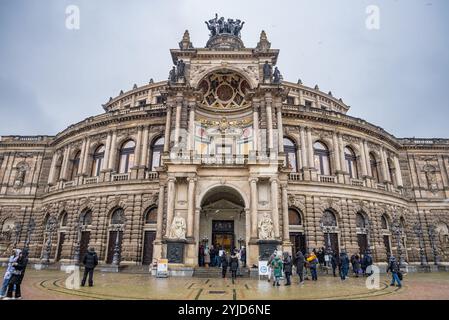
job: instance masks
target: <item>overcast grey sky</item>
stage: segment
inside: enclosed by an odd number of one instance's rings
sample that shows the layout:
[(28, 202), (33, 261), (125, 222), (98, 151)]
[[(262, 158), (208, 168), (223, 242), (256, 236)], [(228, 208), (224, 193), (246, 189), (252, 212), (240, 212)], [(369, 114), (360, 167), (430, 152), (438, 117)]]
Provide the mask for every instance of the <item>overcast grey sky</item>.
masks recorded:
[[(449, 87), (449, 0), (343, 0), (263, 1), (233, 0), (211, 1), (189, 0), (180, 1), (108, 0), (2, 0), (0, 6), (0, 135), (56, 134), (71, 124), (103, 112), (101, 105), (121, 90), (130, 90), (134, 84), (143, 85), (153, 78), (157, 81), (166, 79), (171, 65), (169, 49), (177, 47), (185, 29), (189, 30), (194, 47), (204, 47), (208, 38), (208, 31), (204, 23), (217, 12), (220, 16), (242, 19), (246, 22), (241, 34), (246, 47), (255, 47), (262, 29), (266, 31), (273, 48), (281, 49), (278, 64), (285, 80), (294, 82), (301, 78), (305, 84), (312, 87), (317, 83), (324, 92), (331, 91), (351, 106), (350, 115), (362, 118), (385, 129), (398, 137), (449, 137), (449, 99), (447, 95)], [(380, 9), (380, 30), (368, 30), (365, 26), (367, 5), (377, 5)], [(80, 30), (68, 30), (65, 25), (67, 6), (74, 4), (80, 8)]]

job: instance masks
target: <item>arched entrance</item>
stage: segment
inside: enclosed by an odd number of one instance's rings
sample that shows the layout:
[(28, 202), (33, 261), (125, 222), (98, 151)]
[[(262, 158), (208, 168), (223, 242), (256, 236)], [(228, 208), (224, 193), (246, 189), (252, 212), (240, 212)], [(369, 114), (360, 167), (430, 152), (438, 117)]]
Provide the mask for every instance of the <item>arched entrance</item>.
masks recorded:
[(246, 224), (246, 220), (245, 201), (239, 192), (231, 186), (216, 186), (210, 190), (202, 197), (201, 204), (201, 211), (199, 225), (199, 265), (202, 265), (201, 258), (204, 248), (210, 248), (212, 244), (215, 249), (220, 249), (224, 250), (229, 254), (235, 248), (239, 249), (244, 246), (246, 247)]

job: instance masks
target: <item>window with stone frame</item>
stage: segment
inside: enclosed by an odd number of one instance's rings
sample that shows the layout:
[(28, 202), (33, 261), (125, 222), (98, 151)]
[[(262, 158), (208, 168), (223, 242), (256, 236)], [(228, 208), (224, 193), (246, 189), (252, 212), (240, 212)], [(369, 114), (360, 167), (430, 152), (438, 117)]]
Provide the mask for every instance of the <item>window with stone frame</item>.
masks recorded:
[(359, 212), (356, 215), (356, 224), (357, 228), (366, 228), (366, 222), (367, 222), (365, 217), (363, 213)]
[(374, 177), (375, 182), (380, 183), (380, 179), (378, 166), (378, 162), (375, 155), (372, 153), (370, 153), (369, 156), (371, 171), (373, 179)]
[(325, 210), (323, 214), (322, 221), (323, 226), (330, 227), (336, 227), (337, 225), (337, 220), (335, 214), (330, 210)]
[(285, 137), (283, 142), (284, 144), (284, 150), (285, 156), (284, 165), (292, 169), (292, 172), (298, 172), (297, 155), (297, 148), (295, 142), (289, 138)]
[(68, 215), (66, 211), (63, 211), (61, 214), (60, 222), (60, 226), (62, 227), (66, 227), (68, 223)]
[(289, 221), (289, 225), (295, 225), (299, 226), (303, 224), (302, 223), (301, 215), (296, 209), (290, 208), (288, 211)]
[(118, 173), (129, 173), (134, 165), (135, 153), (135, 143), (133, 140), (129, 140), (122, 144), (119, 157)]
[(114, 225), (123, 224), (124, 222), (124, 211), (122, 208), (118, 208), (116, 209), (115, 209), (111, 216), (111, 224)]
[(103, 145), (99, 145), (95, 150), (93, 155), (93, 159), (91, 173), (91, 177), (95, 177), (99, 176), (103, 166), (105, 151), (105, 146)]
[(83, 226), (87, 226), (92, 224), (92, 212), (91, 210), (87, 210), (83, 212), (81, 216), (81, 222)]
[(320, 175), (328, 176), (332, 175), (331, 174), (330, 153), (328, 148), (323, 142), (317, 141), (314, 145), (314, 161), (315, 167)]
[(145, 224), (156, 224), (157, 222), (157, 211), (158, 211), (157, 207), (151, 207), (146, 210), (145, 217)]
[(155, 139), (150, 148), (151, 152), (150, 165), (150, 170), (154, 172), (155, 170), (156, 172), (156, 168), (161, 166), (162, 164), (162, 155), (165, 142), (165, 140), (163, 136), (156, 139)]
[(70, 178), (69, 180), (74, 180), (76, 177), (77, 176), (80, 164), (80, 158), (81, 152), (79, 149), (75, 154), (75, 155), (71, 161), (72, 162)]
[(357, 158), (355, 153), (352, 148), (348, 146), (344, 148), (344, 151), (346, 164), (350, 178), (357, 179), (359, 178), (357, 164)]
[(381, 228), (384, 230), (389, 230), (389, 225), (388, 218), (384, 215), (382, 215), (381, 218)]

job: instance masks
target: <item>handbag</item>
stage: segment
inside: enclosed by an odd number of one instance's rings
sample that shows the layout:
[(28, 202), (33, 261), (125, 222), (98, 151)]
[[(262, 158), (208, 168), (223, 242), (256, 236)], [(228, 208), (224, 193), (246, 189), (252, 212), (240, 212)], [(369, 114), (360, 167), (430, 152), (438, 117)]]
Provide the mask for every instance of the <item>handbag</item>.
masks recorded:
[(401, 280), (403, 280), (403, 276), (402, 272), (398, 271), (400, 272), (397, 273), (398, 275), (399, 280), (403, 281)]

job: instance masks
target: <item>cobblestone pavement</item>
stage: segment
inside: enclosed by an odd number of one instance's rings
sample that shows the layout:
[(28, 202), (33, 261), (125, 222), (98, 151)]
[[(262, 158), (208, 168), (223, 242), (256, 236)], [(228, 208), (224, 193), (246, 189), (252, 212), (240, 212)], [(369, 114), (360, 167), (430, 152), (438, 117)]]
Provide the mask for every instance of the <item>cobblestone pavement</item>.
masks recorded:
[(154, 299), (217, 300), (221, 299), (240, 300), (253, 299), (257, 300), (298, 299), (378, 299), (392, 300), (413, 299), (419, 300), (428, 299), (449, 299), (449, 273), (415, 274), (405, 275), (403, 288), (391, 287), (389, 283), (390, 278), (385, 275), (381, 275), (380, 282), (380, 288), (376, 290), (368, 290), (365, 284), (365, 278), (351, 278), (343, 282), (338, 278), (334, 278), (330, 276), (321, 276), (317, 282), (306, 281), (304, 285), (298, 285), (298, 278), (294, 277), (293, 285), (288, 287), (283, 285), (274, 288), (265, 280), (244, 279), (240, 278), (233, 285), (230, 279), (173, 278), (159, 279), (147, 275), (133, 274), (95, 273), (95, 286), (76, 289), (70, 289), (66, 287), (67, 274), (63, 272), (46, 270), (41, 271), (27, 270), (22, 287), (24, 299), (34, 300), (39, 299), (51, 300), (108, 299)]

